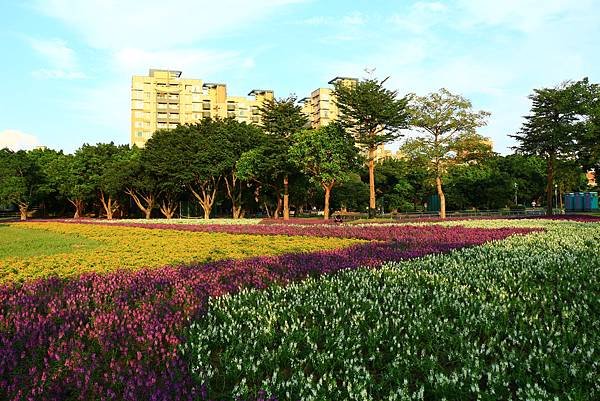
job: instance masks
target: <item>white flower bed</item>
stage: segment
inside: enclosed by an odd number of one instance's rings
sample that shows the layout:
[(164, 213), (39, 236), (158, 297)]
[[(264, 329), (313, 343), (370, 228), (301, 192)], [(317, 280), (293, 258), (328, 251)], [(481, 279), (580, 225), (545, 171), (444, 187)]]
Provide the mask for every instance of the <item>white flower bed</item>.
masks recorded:
[(196, 380), (207, 385), (209, 399), (254, 398), (261, 389), (280, 399), (308, 400), (521, 399), (600, 400), (600, 225), (532, 220), (463, 221), (459, 224), (478, 227), (531, 226), (547, 227), (547, 232), (515, 237), (482, 246), (405, 262), (388, 264), (379, 270), (356, 270), (263, 291), (249, 291), (212, 300), (207, 317), (191, 324), (188, 341), (181, 349), (189, 359)]

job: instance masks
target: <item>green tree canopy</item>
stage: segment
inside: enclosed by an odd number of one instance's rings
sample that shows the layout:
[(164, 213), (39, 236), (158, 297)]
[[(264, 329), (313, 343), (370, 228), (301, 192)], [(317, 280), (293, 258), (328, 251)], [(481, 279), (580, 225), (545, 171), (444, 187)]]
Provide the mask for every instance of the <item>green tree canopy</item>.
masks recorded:
[(585, 101), (585, 88), (587, 84), (587, 79), (579, 82), (567, 82), (557, 87), (537, 89), (529, 97), (532, 102), (530, 114), (525, 117), (525, 121), (517, 134), (510, 136), (518, 140), (517, 150), (522, 153), (541, 156), (546, 162), (546, 205), (548, 215), (553, 213), (554, 180), (556, 161), (574, 156), (577, 139), (582, 137), (585, 130), (585, 123), (582, 117), (585, 113), (584, 107)]
[(141, 171), (145, 171), (149, 177), (149, 182), (142, 185), (148, 185), (145, 191), (156, 190), (156, 201), (163, 216), (169, 220), (173, 217), (178, 207), (180, 198), (187, 184), (186, 179), (190, 180), (191, 178), (182, 174), (183, 163), (180, 151), (180, 147), (185, 147), (185, 140), (192, 140), (187, 134), (188, 128), (184, 127), (179, 127), (173, 130), (162, 130), (156, 131), (153, 135), (146, 143), (140, 155), (140, 167)]
[(290, 157), (304, 172), (310, 176), (312, 181), (322, 187), (325, 192), (324, 220), (329, 219), (329, 203), (331, 190), (337, 182), (345, 180), (351, 172), (359, 167), (361, 163), (361, 159), (353, 137), (338, 123), (332, 123), (328, 125), (315, 130), (307, 130), (297, 133), (293, 138), (293, 143), (289, 151)]
[(26, 220), (28, 211), (31, 205), (39, 199), (39, 190), (44, 182), (44, 178), (39, 167), (30, 153), (22, 150), (14, 152), (6, 148), (0, 150), (0, 204), (18, 206), (21, 220)]
[(417, 131), (418, 135), (413, 143), (422, 148), (422, 153), (430, 163), (430, 168), (435, 178), (437, 192), (440, 198), (440, 216), (445, 219), (446, 213), (445, 198), (442, 185), (442, 181), (449, 165), (456, 160), (457, 152), (460, 141), (472, 137), (478, 128), (486, 124), (486, 120), (490, 113), (483, 111), (473, 111), (471, 102), (462, 96), (454, 94), (443, 88), (438, 91), (423, 97), (412, 95), (410, 97), (409, 109), (411, 117), (410, 122), (411, 128)]
[(377, 147), (398, 138), (401, 134), (400, 130), (407, 127), (409, 117), (406, 108), (408, 100), (404, 97), (399, 99), (397, 91), (383, 87), (388, 78), (381, 81), (375, 78), (369, 78), (350, 84), (344, 81), (337, 81), (334, 90), (335, 102), (339, 110), (339, 118), (341, 125), (352, 134), (358, 144), (368, 151), (369, 185), (370, 192), (369, 209), (370, 218), (374, 216), (376, 203), (374, 170), (375, 166), (375, 154)]
[[(309, 121), (307, 116), (302, 112), (301, 107), (297, 104), (295, 96), (291, 95), (289, 97), (273, 100), (266, 101), (260, 109), (261, 113), (261, 126), (267, 134), (271, 136), (271, 140), (267, 141), (264, 145), (261, 153), (269, 158), (271, 162), (276, 166), (281, 175), (278, 179), (282, 180), (283, 198), (283, 204), (279, 205), (280, 194), (277, 195), (278, 199), (277, 211), (275, 213), (275, 218), (278, 218), (278, 212), (283, 206), (283, 216), (284, 220), (289, 220), (289, 178), (295, 171), (295, 165), (288, 160), (288, 154), (291, 136), (307, 127)], [(249, 163), (252, 159), (246, 157), (243, 163)], [(276, 184), (271, 187), (278, 191), (279, 185)], [(256, 163), (263, 163), (257, 159)], [(252, 155), (258, 156), (259, 152)]]
[(261, 128), (243, 122), (239, 122), (231, 118), (223, 121), (226, 140), (221, 146), (227, 147), (229, 151), (223, 153), (229, 156), (227, 162), (226, 171), (224, 175), (225, 188), (227, 196), (230, 200), (232, 205), (232, 217), (236, 219), (244, 216), (243, 194), (247, 181), (243, 179), (238, 172), (237, 162), (243, 154), (265, 143), (264, 134)]

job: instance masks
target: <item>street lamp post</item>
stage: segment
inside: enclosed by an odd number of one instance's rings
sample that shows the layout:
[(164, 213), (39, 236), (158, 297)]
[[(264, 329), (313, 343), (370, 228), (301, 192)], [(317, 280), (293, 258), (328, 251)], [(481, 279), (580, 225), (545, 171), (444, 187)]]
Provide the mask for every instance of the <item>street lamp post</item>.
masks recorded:
[(515, 207), (518, 206), (518, 197), (517, 195), (518, 185), (515, 181), (514, 186), (515, 190), (514, 199)]
[(555, 192), (555, 206), (558, 210), (558, 185), (556, 184), (554, 184)]

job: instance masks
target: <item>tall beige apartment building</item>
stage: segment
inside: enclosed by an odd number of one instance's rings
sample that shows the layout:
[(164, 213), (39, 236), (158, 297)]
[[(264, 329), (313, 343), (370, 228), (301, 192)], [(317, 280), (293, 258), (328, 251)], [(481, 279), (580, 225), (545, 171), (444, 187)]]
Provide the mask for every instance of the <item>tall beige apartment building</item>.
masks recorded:
[[(339, 115), (339, 110), (336, 104), (332, 86), (328, 88), (318, 88), (311, 92), (311, 96), (300, 99), (303, 113), (308, 116), (311, 128), (315, 129), (324, 126), (338, 119)], [(333, 86), (337, 84), (348, 85), (355, 85), (359, 79), (348, 77), (335, 77), (327, 83)], [(376, 149), (375, 160), (380, 160), (394, 156), (391, 151), (386, 149), (382, 144)]]
[[(311, 95), (300, 100), (302, 106), (302, 110), (309, 118), (310, 124), (312, 128), (317, 128), (324, 126), (337, 119), (339, 115), (339, 111), (335, 101), (335, 96), (333, 93), (333, 88), (329, 87), (330, 88), (318, 88), (311, 92)], [(355, 78), (343, 77), (336, 77), (328, 82), (330, 85), (334, 85), (338, 83), (345, 85), (353, 85), (359, 81)]]
[(156, 130), (174, 128), (179, 124), (193, 123), (204, 118), (223, 118), (232, 117), (241, 122), (256, 123), (261, 123), (259, 107), (267, 100), (273, 100), (273, 90), (254, 89), (246, 96), (228, 96), (225, 83), (206, 83), (199, 79), (189, 79), (181, 77), (182, 71), (155, 69), (150, 69), (148, 76), (133, 76), (131, 90), (131, 145), (143, 146)]

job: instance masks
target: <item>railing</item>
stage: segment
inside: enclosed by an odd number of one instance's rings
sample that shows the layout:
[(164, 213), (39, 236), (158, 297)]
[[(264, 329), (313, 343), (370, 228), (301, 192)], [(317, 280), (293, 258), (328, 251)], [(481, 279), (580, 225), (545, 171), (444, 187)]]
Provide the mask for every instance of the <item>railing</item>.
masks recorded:
[[(497, 210), (474, 210), (452, 211), (447, 211), (446, 216), (448, 218), (488, 217), (493, 217), (504, 216), (508, 217), (531, 216), (542, 216), (546, 214), (546, 210), (542, 208), (536, 208), (534, 209), (513, 209), (509, 210), (505, 209)], [(375, 215), (377, 219), (402, 220), (425, 219), (435, 219), (440, 217), (439, 212), (420, 211), (422, 212), (391, 213)], [(368, 218), (368, 213), (350, 212), (335, 212), (332, 216), (339, 216), (343, 221), (348, 221)], [(554, 214), (559, 214), (563, 211), (555, 210)]]
[(18, 211), (0, 211), (0, 221), (3, 220), (10, 220), (17, 219), (21, 216), (20, 215)]

